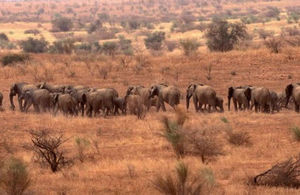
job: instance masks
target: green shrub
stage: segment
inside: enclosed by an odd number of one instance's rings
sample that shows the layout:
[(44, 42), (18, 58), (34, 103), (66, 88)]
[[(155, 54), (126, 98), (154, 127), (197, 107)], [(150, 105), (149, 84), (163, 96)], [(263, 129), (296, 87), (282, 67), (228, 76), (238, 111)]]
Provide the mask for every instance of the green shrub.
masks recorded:
[(117, 42), (109, 41), (105, 42), (104, 42), (102, 47), (102, 51), (107, 55), (114, 57), (118, 49), (118, 45)]
[(30, 185), (31, 180), (25, 164), (20, 160), (15, 158), (10, 158), (4, 165), (2, 169), (1, 168), (0, 187), (9, 195), (20, 195), (24, 194), (24, 193)]
[(12, 64), (18, 62), (26, 62), (24, 61), (29, 60), (29, 55), (27, 54), (9, 54), (4, 56), (3, 56), (1, 60), (1, 61), (3, 65), (4, 66)]
[(9, 41), (9, 40), (6, 34), (4, 33), (0, 33), (0, 41)]
[(159, 31), (157, 32), (156, 32), (148, 34), (146, 39), (144, 39), (144, 42), (147, 49), (160, 50), (162, 49), (162, 44), (165, 39), (165, 32)]
[(2, 40), (0, 38), (0, 49), (8, 49), (9, 50), (17, 48), (15, 47), (17, 46), (13, 43), (8, 41)]
[(160, 176), (162, 175), (157, 176), (153, 182), (154, 188), (158, 191), (163, 194), (172, 195), (191, 195), (195, 194), (199, 195), (208, 193), (215, 185), (215, 179), (213, 173), (210, 169), (204, 169), (200, 170), (200, 174), (193, 174), (194, 172), (190, 170), (188, 166), (182, 162), (178, 162), (176, 169), (176, 176), (172, 176), (170, 173), (165, 176)]
[(230, 23), (225, 20), (216, 18), (218, 19), (213, 20), (211, 24), (210, 24), (207, 32), (205, 35), (207, 39), (207, 43), (206, 43), (208, 47), (211, 51), (219, 51), (224, 52), (232, 50), (235, 44), (241, 39), (243, 39), (247, 37), (246, 27), (244, 24), (240, 23)]
[(20, 45), (24, 52), (33, 53), (42, 53), (47, 51), (48, 42), (43, 39), (44, 38), (39, 39), (35, 39), (31, 37), (24, 41), (21, 41)]
[(126, 55), (133, 55), (133, 49), (131, 43), (132, 41), (129, 39), (127, 39), (123, 36), (119, 36), (119, 44), (121, 52)]
[(300, 128), (297, 126), (293, 127), (292, 126), (291, 130), (294, 136), (297, 141), (300, 141)]

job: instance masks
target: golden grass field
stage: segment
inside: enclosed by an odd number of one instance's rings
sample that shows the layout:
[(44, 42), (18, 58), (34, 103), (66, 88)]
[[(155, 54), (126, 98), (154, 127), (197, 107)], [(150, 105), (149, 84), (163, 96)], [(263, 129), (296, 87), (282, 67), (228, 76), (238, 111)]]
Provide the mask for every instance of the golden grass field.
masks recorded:
[[(31, 179), (31, 184), (26, 194), (51, 194), (55, 195), (78, 194), (160, 194), (153, 187), (152, 181), (158, 176), (174, 171), (177, 160), (171, 145), (160, 135), (163, 127), (161, 120), (163, 116), (175, 117), (175, 113), (171, 107), (167, 106), (167, 113), (156, 112), (155, 107), (151, 109), (143, 120), (139, 120), (133, 115), (89, 118), (85, 117), (66, 117), (61, 114), (54, 116), (49, 113), (37, 114), (31, 109), (27, 114), (11, 110), (8, 96), (10, 87), (15, 82), (39, 83), (44, 81), (54, 84), (84, 85), (97, 88), (114, 87), (123, 97), (129, 85), (140, 85), (149, 86), (162, 82), (179, 87), (182, 94), (180, 107), (185, 111), (185, 94), (187, 86), (195, 81), (211, 85), (224, 100), (225, 113), (195, 113), (192, 104), (187, 114), (188, 118), (183, 128), (189, 130), (206, 130), (216, 136), (217, 142), (223, 145), (224, 154), (207, 164), (203, 164), (200, 157), (188, 155), (183, 160), (195, 175), (203, 168), (209, 168), (213, 171), (216, 183), (210, 194), (246, 195), (259, 194), (300, 194), (298, 189), (248, 185), (249, 178), (261, 173), (276, 164), (299, 154), (300, 142), (296, 141), (290, 128), (300, 125), (300, 115), (291, 110), (284, 109), (274, 114), (257, 113), (253, 111), (237, 112), (227, 110), (227, 91), (230, 86), (250, 85), (266, 87), (277, 92), (282, 92), (289, 83), (300, 82), (300, 48), (285, 46), (279, 54), (273, 54), (263, 46), (262, 41), (255, 32), (256, 29), (273, 30), (276, 36), (280, 35), (283, 27), (300, 26), (295, 23), (287, 24), (285, 8), (300, 6), (300, 1), (295, 0), (268, 1), (248, 2), (242, 3), (223, 1), (222, 10), (239, 8), (243, 13), (252, 7), (260, 11), (270, 6), (276, 6), (283, 9), (280, 22), (274, 19), (265, 23), (254, 23), (246, 26), (253, 38), (253, 42), (260, 44), (259, 49), (235, 50), (225, 53), (209, 52), (205, 45), (204, 31), (194, 30), (183, 33), (170, 31), (172, 22), (155, 22), (153, 31), (165, 31), (167, 40), (178, 40), (186, 38), (196, 38), (202, 44), (197, 53), (189, 57), (183, 55), (179, 48), (171, 52), (162, 51), (158, 56), (152, 56), (143, 46), (145, 36), (141, 32), (148, 29), (144, 28), (134, 31), (120, 31), (117, 36), (122, 34), (132, 41), (134, 48), (138, 48), (135, 56), (119, 56), (111, 57), (98, 54), (73, 54), (69, 55), (49, 54), (30, 54), (30, 61), (12, 66), (0, 66), (0, 91), (4, 96), (4, 111), (0, 113), (0, 162), (13, 156), (21, 159), (26, 163)], [(94, 0), (84, 2), (77, 0), (60, 2), (47, 2), (39, 1), (16, 3), (0, 2), (0, 11), (8, 10), (14, 13), (25, 11), (32, 13), (42, 7), (46, 9), (38, 22), (17, 21), (0, 23), (0, 33), (4, 32), (12, 42), (16, 43), (29, 37), (44, 38), (51, 43), (58, 40), (52, 32), (51, 17), (56, 13), (63, 12), (72, 5), (78, 17), (89, 15), (95, 4)], [(62, 145), (67, 157), (74, 160), (74, 164), (53, 174), (49, 167), (42, 167), (34, 157), (34, 152), (30, 150), (31, 142), (30, 131), (47, 129), (54, 134), (63, 134), (68, 140)], [(122, 17), (143, 15), (137, 11), (141, 1), (106, 0), (98, 2), (99, 7), (110, 14)], [(210, 4), (206, 7), (197, 7), (193, 4), (179, 7), (172, 3), (165, 3), (169, 10), (180, 15), (182, 11), (193, 11), (198, 16), (205, 12), (207, 16), (220, 11)], [(235, 146), (228, 143), (226, 131), (231, 127), (235, 132), (248, 132), (252, 145), (248, 146)], [(75, 141), (78, 137), (89, 141), (85, 151), (87, 157), (82, 163), (78, 159), (78, 151)], [(151, 15), (159, 18), (161, 14), (158, 3), (151, 7), (142, 7)], [(74, 37), (88, 35), (84, 29), (73, 29)], [(36, 36), (24, 34), (24, 30), (37, 29), (42, 33)], [(137, 63), (138, 56), (144, 63), (143, 67)], [(9, 52), (0, 50), (0, 58)], [(229, 125), (221, 121), (223, 117), (229, 120)], [(103, 70), (108, 72), (107, 78), (103, 79)], [(71, 13), (65, 16), (76, 18)], [(57, 8), (50, 8), (54, 3)], [(116, 7), (123, 6), (123, 11)], [(0, 12), (0, 17), (4, 17), (3, 12)], [(231, 22), (240, 21), (234, 18)], [(124, 58), (127, 63), (121, 63)], [(75, 8), (76, 3), (81, 7)], [(14, 100), (17, 108), (16, 96)], [(4, 193), (0, 188), (0, 195)]]
[[(155, 83), (164, 82), (178, 86), (184, 96), (187, 85), (192, 82), (201, 82), (213, 86), (226, 102), (227, 87), (232, 86), (250, 84), (258, 86), (265, 86), (280, 93), (288, 83), (299, 81), (300, 63), (299, 48), (286, 48), (281, 54), (270, 54), (268, 50), (233, 51), (226, 53), (200, 53), (196, 56), (190, 58), (171, 54), (160, 57), (149, 57), (149, 66), (137, 72), (135, 68), (135, 60), (131, 61), (127, 68), (120, 68), (120, 61), (119, 57), (112, 59), (108, 57), (98, 57), (96, 61), (88, 61), (89, 65), (97, 70), (96, 65), (103, 66), (108, 64), (112, 67), (106, 80), (102, 79), (97, 71), (89, 72), (85, 63), (76, 56), (52, 55), (44, 54), (32, 56), (31, 64), (21, 66), (0, 68), (0, 90), (5, 96), (4, 105), (5, 111), (0, 113), (1, 150), (1, 158), (7, 158), (12, 155), (24, 160), (28, 166), (32, 180), (29, 190), (35, 194), (157, 194), (151, 183), (157, 175), (173, 170), (177, 160), (169, 143), (159, 135), (162, 128), (160, 121), (163, 115), (174, 117), (174, 112), (169, 106), (166, 113), (157, 113), (153, 107), (144, 120), (137, 120), (136, 116), (115, 116), (91, 118), (55, 116), (48, 114), (36, 114), (32, 112), (25, 114), (18, 111), (10, 111), (8, 97), (10, 85), (15, 82), (24, 81), (31, 83), (36, 83), (44, 79), (51, 83), (72, 84), (81, 84), (96, 87), (115, 87), (123, 97), (128, 85), (141, 84), (147, 86)], [(206, 129), (216, 133), (219, 142), (224, 144), (224, 155), (207, 164), (202, 164), (199, 157), (188, 156), (183, 159), (195, 173), (201, 168), (207, 167), (212, 169), (218, 186), (210, 193), (215, 194), (298, 194), (298, 190), (292, 189), (248, 186), (247, 182), (249, 177), (259, 174), (273, 165), (299, 153), (299, 143), (295, 141), (290, 128), (294, 126), (300, 126), (299, 114), (291, 110), (283, 110), (279, 113), (269, 114), (227, 111), (223, 113), (203, 114), (196, 114), (192, 108), (188, 113), (189, 118), (184, 127), (199, 130)], [(56, 173), (52, 173), (49, 168), (42, 167), (33, 160), (33, 152), (27, 149), (31, 143), (29, 130), (49, 129), (53, 134), (62, 132), (68, 140), (63, 147), (66, 151), (67, 156), (74, 159), (74, 165)], [(243, 131), (248, 132), (251, 138), (252, 146), (243, 146), (239, 147), (231, 145), (227, 142), (225, 130), (229, 127), (221, 121), (221, 117), (226, 117), (234, 131)], [(75, 141), (78, 137), (87, 139), (91, 143), (86, 152), (89, 157), (83, 163), (77, 160), (77, 152)], [(206, 79), (206, 65), (212, 65), (211, 81)], [(69, 77), (70, 69), (75, 72), (75, 76)], [(169, 71), (161, 72), (165, 67), (169, 67)], [(94, 143), (98, 143), (98, 152), (94, 146)], [(180, 102), (185, 108), (185, 99)], [(236, 71), (236, 75), (232, 75), (230, 71)], [(287, 75), (292, 75), (290, 80)]]

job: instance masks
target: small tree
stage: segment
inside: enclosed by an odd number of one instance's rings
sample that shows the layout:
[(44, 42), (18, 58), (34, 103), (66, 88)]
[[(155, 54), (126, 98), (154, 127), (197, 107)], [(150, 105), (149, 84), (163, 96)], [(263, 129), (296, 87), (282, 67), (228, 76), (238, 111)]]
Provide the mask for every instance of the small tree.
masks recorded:
[(35, 39), (31, 37), (26, 40), (22, 41), (20, 45), (24, 52), (33, 53), (42, 53), (46, 51), (47, 51), (48, 42), (43, 39), (44, 38), (39, 39)]
[(162, 44), (165, 39), (165, 32), (159, 31), (157, 32), (156, 32), (148, 34), (146, 39), (144, 39), (145, 45), (147, 49), (160, 50), (162, 49)]
[(120, 50), (121, 50), (123, 54), (128, 55), (133, 55), (133, 49), (131, 43), (132, 41), (129, 39), (127, 39), (123, 36), (119, 36), (119, 42)]
[(182, 49), (183, 49), (184, 55), (189, 56), (194, 53), (196, 52), (200, 45), (200, 43), (195, 39), (182, 39), (184, 40), (180, 40), (180, 44)]
[(53, 172), (55, 172), (68, 163), (69, 162), (65, 159), (64, 154), (60, 147), (67, 140), (63, 139), (63, 135), (55, 136), (50, 136), (48, 132), (46, 131), (40, 131), (38, 132), (31, 132), (31, 138), (33, 145), (33, 149), (39, 157), (45, 160), (48, 164)]
[(57, 17), (53, 20), (52, 21), (52, 27), (54, 31), (61, 31), (65, 32), (70, 31), (73, 27), (73, 23), (71, 19), (66, 17)]
[(29, 187), (31, 180), (25, 164), (20, 160), (15, 158), (10, 158), (4, 165), (0, 173), (1, 174), (0, 181), (0, 187), (9, 195), (22, 195), (26, 190)]
[(4, 33), (0, 33), (0, 41), (9, 41), (9, 40), (6, 34)]
[(51, 45), (49, 49), (50, 53), (57, 53), (64, 54), (68, 54), (72, 53), (75, 48), (74, 43), (75, 41), (72, 39), (71, 39), (67, 38), (69, 39), (59, 40), (54, 42), (53, 45)]
[(265, 41), (264, 43), (267, 48), (273, 53), (279, 53), (281, 49), (282, 45), (282, 40), (279, 38), (272, 37), (266, 40)]
[(207, 39), (207, 43), (206, 43), (208, 47), (211, 51), (220, 51), (224, 52), (232, 50), (235, 44), (241, 39), (243, 39), (247, 37), (246, 27), (244, 24), (240, 23), (230, 23), (225, 20), (219, 19), (214, 19), (211, 24), (210, 24), (207, 32), (205, 35)]

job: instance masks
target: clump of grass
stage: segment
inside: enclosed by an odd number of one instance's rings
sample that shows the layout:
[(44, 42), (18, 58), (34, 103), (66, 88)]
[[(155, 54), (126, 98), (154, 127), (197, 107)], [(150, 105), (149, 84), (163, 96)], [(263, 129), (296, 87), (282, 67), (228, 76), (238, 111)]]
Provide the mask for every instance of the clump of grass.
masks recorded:
[(22, 195), (27, 190), (31, 183), (31, 181), (26, 165), (19, 159), (14, 158), (12, 157), (5, 162), (4, 165), (1, 170), (0, 185), (1, 188), (9, 195)]
[(294, 136), (297, 141), (300, 141), (300, 128), (297, 126), (293, 127), (292, 126), (291, 130)]
[(90, 141), (84, 138), (81, 138), (79, 137), (75, 139), (75, 141), (77, 149), (78, 155), (78, 159), (81, 161), (79, 162), (84, 162), (84, 161), (86, 158), (86, 150), (90, 145)]
[(246, 132), (235, 132), (229, 131), (227, 132), (228, 138), (229, 139), (227, 139), (229, 143), (237, 146), (246, 145), (250, 145), (251, 143), (249, 134)]
[(225, 123), (229, 123), (228, 119), (225, 117), (221, 117), (221, 119), (220, 120)]
[(176, 167), (176, 176), (172, 176), (170, 173), (165, 176), (157, 176), (153, 183), (155, 189), (160, 192), (164, 194), (177, 195), (203, 194), (205, 194), (205, 190), (209, 190), (209, 191), (214, 187), (215, 183), (215, 181), (213, 173), (210, 169), (206, 169), (200, 170), (200, 174), (194, 175), (192, 175), (193, 172), (191, 171), (187, 165), (182, 162), (178, 162), (177, 166)]

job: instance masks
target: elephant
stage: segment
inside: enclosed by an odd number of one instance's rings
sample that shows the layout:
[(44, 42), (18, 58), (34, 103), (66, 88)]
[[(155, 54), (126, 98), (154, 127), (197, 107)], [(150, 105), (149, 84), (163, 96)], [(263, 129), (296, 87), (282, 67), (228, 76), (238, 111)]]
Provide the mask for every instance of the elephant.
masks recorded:
[(251, 99), (251, 110), (254, 106), (255, 108), (255, 112), (261, 111), (264, 112), (268, 112), (268, 107), (270, 108), (269, 111), (273, 113), (274, 109), (273, 111), (271, 96), (269, 89), (268, 89), (264, 87), (248, 87), (245, 92), (248, 99)]
[(222, 104), (220, 111), (222, 112), (224, 111), (223, 106), (223, 99), (221, 102), (221, 100), (217, 98), (215, 90), (211, 87), (207, 85), (201, 84), (192, 84), (188, 86), (187, 91), (186, 99), (186, 103), (187, 111), (189, 108), (189, 102), (191, 97), (193, 97), (193, 100), (196, 112), (200, 111), (199, 110), (203, 111), (202, 106), (208, 104), (208, 109), (209, 113), (211, 111), (211, 107), (213, 107), (214, 110), (217, 110), (217, 106), (218, 104)]
[(25, 97), (21, 95), (23, 95), (25, 91), (29, 90), (38, 89), (38, 87), (34, 85), (29, 84), (24, 82), (19, 82), (21, 83), (16, 83), (11, 86), (9, 96), (10, 101), (11, 105), (11, 109), (14, 110), (15, 108), (14, 102), (13, 101), (13, 97), (16, 95), (18, 95), (18, 100), (20, 111), (23, 111), (23, 97)]
[(144, 104), (143, 105), (143, 100), (141, 96), (139, 95), (126, 95), (125, 97), (125, 101), (130, 114), (133, 114), (138, 116), (138, 118), (142, 118), (143, 116), (143, 114), (146, 108)]
[(45, 82), (40, 84), (39, 83), (38, 88), (43, 89), (45, 89), (52, 93), (65, 93), (65, 90), (66, 86), (64, 85), (52, 85)]
[(291, 84), (287, 85), (285, 90), (286, 96), (286, 102), (285, 107), (287, 107), (290, 99), (292, 97), (293, 100), (295, 105), (295, 110), (298, 114), (299, 113), (300, 101), (300, 83), (293, 83), (295, 84)]
[(90, 88), (86, 86), (80, 85), (73, 86), (69, 85), (67, 87), (66, 85), (64, 92), (67, 93), (71, 93), (71, 92), (76, 90), (77, 91), (85, 90), (89, 90)]
[(83, 95), (89, 93), (89, 89), (87, 88), (79, 88), (78, 90), (75, 88), (71, 89), (73, 90), (67, 91), (66, 92), (71, 95), (76, 102), (76, 103), (77, 110), (79, 110), (81, 111), (81, 115), (84, 116), (84, 109), (85, 107), (86, 101), (87, 100), (83, 99)]
[(0, 91), (0, 107), (2, 107), (3, 101), (3, 95)]
[(115, 89), (111, 88), (105, 88), (101, 89), (97, 89), (90, 92), (86, 94), (83, 94), (83, 99), (85, 103), (86, 101), (87, 107), (87, 115), (91, 117), (92, 115), (93, 110), (94, 112), (94, 117), (99, 111), (99, 109), (102, 109), (104, 113), (104, 117), (105, 116), (109, 114), (109, 112), (113, 112), (114, 108), (114, 99), (118, 98), (118, 93)]
[(55, 109), (54, 113), (56, 116), (56, 114), (58, 110), (62, 111), (64, 115), (69, 115), (67, 114), (74, 115), (78, 115), (78, 111), (76, 105), (76, 101), (70, 94), (54, 93), (52, 96)]
[[(216, 109), (221, 112), (224, 111), (223, 105), (224, 101), (222, 97), (218, 96), (216, 96)], [(207, 104), (204, 104), (204, 108), (206, 111), (207, 107)], [(220, 110), (218, 110), (219, 107)], [(202, 110), (202, 107), (201, 108)]]
[(51, 105), (51, 96), (49, 91), (44, 89), (31, 89), (33, 90), (29, 90), (25, 91), (22, 95), (22, 97), (25, 101), (24, 106), (24, 110), (26, 113), (32, 104), (34, 107), (35, 112), (39, 112), (38, 113), (42, 110), (43, 112), (50, 111)]
[(280, 109), (279, 100), (278, 94), (274, 91), (270, 91), (271, 98), (271, 102), (273, 111), (277, 110), (275, 111), (279, 112)]
[(157, 104), (157, 98), (155, 97), (153, 97), (149, 99), (150, 93), (151, 93), (151, 89), (143, 86), (130, 86), (127, 91), (126, 94), (127, 95), (140, 95), (142, 99), (143, 104), (144, 104), (148, 111), (150, 108), (150, 107), (154, 105), (155, 107)]
[(238, 111), (238, 109), (243, 110), (249, 109), (249, 105), (250, 99), (246, 98), (248, 97), (250, 97), (245, 94), (246, 89), (250, 86), (241, 86), (237, 87), (229, 87), (228, 90), (228, 109), (230, 112), (230, 106), (231, 98), (233, 99), (234, 107), (235, 111)]
[(156, 108), (157, 108), (157, 113), (159, 110), (161, 106), (164, 113), (166, 110), (164, 102), (168, 103), (174, 110), (176, 107), (180, 102), (180, 91), (177, 87), (173, 86), (169, 86), (164, 84), (159, 84), (157, 85), (153, 85), (150, 89), (150, 94), (148, 98), (150, 101), (150, 99), (155, 97), (156, 95), (158, 98), (158, 100)]
[(119, 114), (119, 110), (121, 110), (122, 114), (126, 114), (127, 106), (126, 102), (125, 97), (117, 97), (119, 98), (114, 98), (113, 101), (115, 109), (114, 114)]

